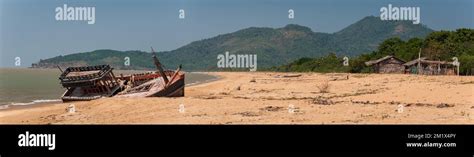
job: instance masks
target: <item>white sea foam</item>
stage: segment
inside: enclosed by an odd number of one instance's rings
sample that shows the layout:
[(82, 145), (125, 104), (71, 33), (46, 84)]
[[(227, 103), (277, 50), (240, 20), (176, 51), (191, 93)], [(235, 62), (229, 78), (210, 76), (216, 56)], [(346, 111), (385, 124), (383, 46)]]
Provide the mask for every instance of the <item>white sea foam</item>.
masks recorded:
[(34, 104), (41, 103), (55, 102), (59, 102), (62, 100), (60, 99), (42, 99), (38, 100), (33, 100), (32, 102), (24, 103), (11, 103), (11, 105), (16, 106), (32, 105)]
[(9, 105), (0, 105), (0, 110), (3, 109), (5, 109), (9, 107)]
[(190, 86), (200, 83), (200, 81), (196, 81), (196, 82), (186, 84), (185, 86), (187, 87)]

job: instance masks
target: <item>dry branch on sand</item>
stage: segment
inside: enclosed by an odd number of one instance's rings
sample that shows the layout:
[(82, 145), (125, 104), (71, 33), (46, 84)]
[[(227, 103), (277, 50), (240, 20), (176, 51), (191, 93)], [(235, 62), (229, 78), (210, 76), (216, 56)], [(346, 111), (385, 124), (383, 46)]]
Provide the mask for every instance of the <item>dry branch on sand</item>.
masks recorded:
[(318, 85), (317, 86), (318, 90), (319, 88), (320, 93), (329, 93), (330, 86), (329, 81), (327, 81), (327, 80), (323, 82)]

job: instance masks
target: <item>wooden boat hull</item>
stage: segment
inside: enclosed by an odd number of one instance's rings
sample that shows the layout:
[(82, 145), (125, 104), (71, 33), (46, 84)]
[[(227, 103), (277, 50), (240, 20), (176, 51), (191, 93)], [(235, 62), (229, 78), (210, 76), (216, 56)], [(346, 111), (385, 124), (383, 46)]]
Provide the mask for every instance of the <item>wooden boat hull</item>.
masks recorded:
[(181, 69), (181, 64), (176, 71), (166, 70), (168, 71), (164, 71), (152, 48), (154, 63), (158, 71), (127, 75), (128, 76), (121, 75), (116, 77), (112, 71), (112, 68), (108, 65), (102, 65), (82, 67), (68, 67), (64, 72), (60, 69), (63, 73), (60, 75), (61, 85), (68, 90), (62, 95), (62, 99), (64, 102), (73, 101), (85, 101), (97, 99), (104, 97), (130, 97), (134, 98), (147, 97), (177, 97), (184, 96), (185, 80), (184, 73), (180, 71)]
[(171, 76), (167, 76), (170, 81), (167, 85), (163, 83), (163, 78), (161, 77), (156, 78), (140, 85), (135, 87), (126, 89), (118, 94), (114, 97), (126, 97), (130, 98), (137, 97), (180, 97), (184, 96), (185, 81), (184, 73), (180, 72), (175, 77)]
[(72, 87), (64, 92), (64, 93), (61, 97), (61, 98), (63, 102), (78, 101), (88, 101), (97, 99), (105, 97), (110, 97), (121, 91), (120, 90), (121, 86), (117, 86), (116, 88), (112, 89), (112, 93), (110, 94), (98, 94), (94, 95), (88, 94), (90, 95), (78, 94), (72, 94), (79, 91), (81, 91), (80, 87)]
[(185, 85), (184, 78), (182, 79), (180, 79), (175, 82), (171, 84), (166, 88), (162, 90), (152, 94), (147, 97), (183, 97), (184, 95), (184, 89)]

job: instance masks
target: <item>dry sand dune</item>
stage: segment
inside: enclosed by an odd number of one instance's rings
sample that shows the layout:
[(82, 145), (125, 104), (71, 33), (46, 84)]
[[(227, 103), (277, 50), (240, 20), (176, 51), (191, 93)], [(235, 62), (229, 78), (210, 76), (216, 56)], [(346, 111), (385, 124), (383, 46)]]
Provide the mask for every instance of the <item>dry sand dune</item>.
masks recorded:
[(155, 124), (474, 124), (474, 77), (462, 76), (426, 76), (395, 74), (331, 74), (309, 73), (280, 73), (217, 72), (208, 74), (221, 76), (220, 80), (186, 88), (186, 98), (140, 98), (136, 99), (122, 98), (107, 98), (86, 102), (72, 102), (76, 107), (77, 113), (67, 113), (65, 109), (70, 103), (64, 103), (17, 109), (0, 110), (0, 123), (31, 124)]

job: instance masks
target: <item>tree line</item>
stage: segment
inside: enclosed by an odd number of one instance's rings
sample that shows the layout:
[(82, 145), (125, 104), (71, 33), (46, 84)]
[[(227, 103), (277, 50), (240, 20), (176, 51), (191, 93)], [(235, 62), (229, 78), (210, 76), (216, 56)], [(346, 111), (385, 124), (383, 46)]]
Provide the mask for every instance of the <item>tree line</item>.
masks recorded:
[(453, 57), (458, 57), (460, 64), (460, 74), (465, 75), (474, 75), (474, 30), (463, 28), (455, 31), (436, 31), (431, 33), (423, 39), (421, 38), (412, 38), (406, 41), (403, 40), (397, 37), (387, 39), (378, 45), (377, 50), (359, 55), (350, 57), (349, 66), (343, 66), (343, 55), (336, 55), (336, 53), (331, 53), (325, 56), (314, 58), (301, 58), (288, 64), (276, 67), (273, 67), (265, 70), (277, 71), (294, 72), (340, 72), (363, 73), (368, 73), (372, 72), (372, 68), (366, 66), (364, 62), (381, 58), (388, 55), (392, 55), (405, 61), (410, 61), (418, 58), (418, 54), (421, 49), (421, 56), (430, 60), (451, 61)]

